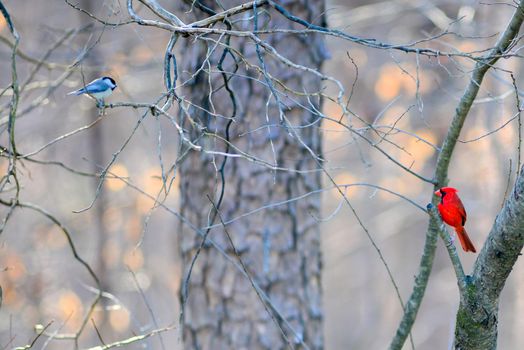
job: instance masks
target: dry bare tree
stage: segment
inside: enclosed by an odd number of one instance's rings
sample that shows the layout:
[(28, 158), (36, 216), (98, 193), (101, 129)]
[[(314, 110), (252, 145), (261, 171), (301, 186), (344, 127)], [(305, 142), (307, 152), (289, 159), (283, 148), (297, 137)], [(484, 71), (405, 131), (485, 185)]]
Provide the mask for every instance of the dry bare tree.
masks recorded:
[[(193, 36), (178, 38), (176, 45), (187, 52), (181, 55), (178, 65), (183, 86), (177, 94), (187, 100), (181, 127), (187, 130), (190, 139), (202, 146), (203, 152), (190, 152), (180, 166), (181, 214), (197, 227), (205, 228), (204, 238), (194, 234), (192, 229), (180, 227), (180, 246), (184, 271), (181, 292), (182, 317), (186, 349), (274, 349), (289, 347), (318, 349), (323, 348), (321, 296), (321, 266), (319, 225), (316, 219), (320, 214), (320, 193), (298, 202), (292, 198), (320, 189), (321, 174), (316, 169), (321, 157), (321, 136), (318, 128), (312, 126), (319, 123), (320, 97), (322, 87), (321, 74), (308, 74), (307, 70), (319, 71), (324, 58), (324, 48), (320, 34), (294, 35), (282, 33), (269, 36), (261, 34), (252, 36), (261, 43), (253, 45), (252, 39), (228, 35), (228, 29), (254, 33), (275, 28), (282, 30), (302, 30), (301, 26), (262, 6), (252, 20), (244, 21), (244, 14), (227, 18), (211, 28), (225, 33), (195, 41)], [(322, 25), (323, 1), (315, 1), (308, 4), (296, 3), (287, 8), (302, 18)], [(192, 10), (191, 21), (208, 20), (210, 16), (217, 16), (218, 6), (189, 2), (183, 12)], [(263, 207), (265, 203), (287, 203), (277, 207), (273, 206), (228, 225), (224, 221)], [(211, 238), (242, 266), (240, 270), (223, 258), (218, 250), (205, 241)], [(242, 4), (235, 1), (221, 4), (227, 8)]]

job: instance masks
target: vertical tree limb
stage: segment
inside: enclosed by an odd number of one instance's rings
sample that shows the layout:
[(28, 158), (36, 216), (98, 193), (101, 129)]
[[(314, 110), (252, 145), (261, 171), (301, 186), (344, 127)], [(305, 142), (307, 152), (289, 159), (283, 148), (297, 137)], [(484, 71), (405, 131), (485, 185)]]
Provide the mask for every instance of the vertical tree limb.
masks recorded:
[(524, 177), (521, 170), (513, 190), (496, 219), (486, 242), (475, 263), (472, 277), (466, 295), (461, 300), (457, 316), (455, 335), (455, 349), (495, 349), (497, 344), (498, 307), (500, 294), (509, 275), (524, 246)]

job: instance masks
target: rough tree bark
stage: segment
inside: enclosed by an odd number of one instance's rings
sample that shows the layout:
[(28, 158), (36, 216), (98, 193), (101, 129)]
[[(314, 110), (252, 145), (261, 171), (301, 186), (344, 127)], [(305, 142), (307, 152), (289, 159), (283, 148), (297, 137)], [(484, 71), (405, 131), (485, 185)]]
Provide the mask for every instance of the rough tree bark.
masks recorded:
[[(227, 225), (227, 229), (251, 276), (271, 300), (273, 306), (266, 309), (247, 278), (212, 247), (206, 243), (197, 260), (189, 282), (183, 322), (183, 338), (186, 349), (265, 349), (302, 348), (304, 343), (311, 349), (323, 348), (321, 294), (321, 257), (317, 216), (320, 210), (320, 195), (312, 195), (303, 199), (268, 208)], [(310, 127), (289, 131), (280, 118), (276, 101), (260, 71), (246, 68), (237, 55), (237, 63), (228, 54), (222, 65), (225, 72), (237, 72), (236, 78), (227, 73), (228, 85), (234, 95), (234, 103), (224, 84), (223, 75), (215, 71), (225, 48), (213, 41), (182, 39), (176, 44), (185, 49), (179, 61), (180, 81), (190, 80), (181, 94), (186, 100), (213, 112), (212, 114), (200, 108), (190, 107), (190, 116), (207, 128), (198, 141), (204, 149), (238, 153), (208, 132), (229, 140), (239, 149), (277, 166), (299, 171), (276, 171), (242, 158), (228, 158), (224, 164), (224, 157), (193, 151), (180, 166), (181, 213), (197, 227), (206, 227), (214, 216), (209, 197), (218, 205), (221, 190), (224, 185), (224, 198), (219, 207), (220, 216), (226, 221), (271, 203), (280, 202), (320, 188), (320, 172), (299, 172), (319, 167), (302, 142), (320, 156), (321, 140), (318, 128)], [(281, 33), (263, 37), (281, 54), (295, 62), (319, 70), (325, 54), (322, 39), (312, 34), (300, 36)], [(320, 79), (274, 62), (262, 52), (262, 58), (269, 74), (278, 78), (281, 83), (300, 92), (318, 92), (321, 88)], [(297, 105), (321, 107), (318, 100), (294, 96), (294, 101), (280, 94), (279, 99), (285, 106), (286, 116), (293, 126), (307, 125), (316, 121), (319, 117)], [(184, 267), (182, 284), (203, 237), (183, 226), (180, 233), (180, 250)], [(315, 23), (323, 20), (323, 0), (305, 1), (286, 1), (286, 7), (294, 14)], [(266, 7), (258, 9), (258, 28), (295, 28), (294, 24)], [(240, 38), (231, 38), (231, 47), (240, 52), (252, 65), (263, 66), (253, 43)], [(208, 236), (235, 256), (222, 226), (211, 230)], [(233, 25), (253, 28), (253, 13), (249, 12)], [(192, 2), (192, 11), (189, 15), (201, 19), (208, 16)], [(220, 2), (226, 8), (241, 3), (233, 1)], [(224, 166), (223, 181), (219, 171)], [(202, 66), (197, 76), (191, 75)], [(213, 223), (221, 224), (217, 216)], [(271, 311), (274, 306), (280, 314)], [(189, 121), (184, 127), (191, 129)], [(203, 63), (207, 58), (211, 64)]]

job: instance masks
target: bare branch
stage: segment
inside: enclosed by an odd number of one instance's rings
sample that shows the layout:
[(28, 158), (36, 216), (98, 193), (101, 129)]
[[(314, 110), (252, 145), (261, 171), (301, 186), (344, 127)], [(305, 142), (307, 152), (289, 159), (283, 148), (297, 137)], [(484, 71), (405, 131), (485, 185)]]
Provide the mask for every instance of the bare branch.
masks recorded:
[(177, 327), (174, 325), (154, 330), (146, 334), (133, 336), (127, 339), (115, 342), (105, 345), (93, 347), (84, 350), (105, 350), (119, 347), (123, 347), (130, 344), (137, 343), (141, 341), (150, 337), (158, 335), (162, 333), (175, 329)]

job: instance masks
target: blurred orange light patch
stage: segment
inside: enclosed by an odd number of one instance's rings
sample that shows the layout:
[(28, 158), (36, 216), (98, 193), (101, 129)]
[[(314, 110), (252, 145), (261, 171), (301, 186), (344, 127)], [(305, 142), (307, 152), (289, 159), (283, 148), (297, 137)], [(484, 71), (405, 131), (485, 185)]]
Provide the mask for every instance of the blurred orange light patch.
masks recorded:
[(65, 290), (67, 291), (63, 291), (59, 297), (57, 305), (58, 307), (59, 316), (63, 321), (68, 320), (67, 323), (68, 328), (71, 329), (78, 327), (82, 321), (84, 310), (82, 303), (80, 299), (77, 294), (69, 290)]
[(427, 161), (436, 151), (433, 147), (422, 141), (424, 140), (433, 145), (435, 145), (437, 140), (436, 136), (431, 132), (427, 130), (422, 131), (418, 131), (417, 135), (423, 140), (420, 140), (416, 138), (411, 138), (408, 147), (410, 151), (417, 160), (423, 162)]
[(104, 262), (108, 268), (115, 268), (119, 262), (121, 254), (121, 250), (120, 246), (116, 240), (112, 239), (111, 238), (104, 246), (102, 252), (102, 258)]
[(118, 232), (123, 227), (124, 221), (123, 214), (121, 209), (117, 207), (108, 207), (103, 214), (103, 222), (108, 232), (113, 233)]
[(140, 46), (137, 46), (132, 50), (131, 55), (131, 60), (132, 58), (134, 64), (146, 64), (151, 62), (154, 58), (153, 52), (152, 49), (144, 45)]
[(403, 89), (407, 92), (409, 96), (414, 97), (417, 91), (417, 83), (416, 79), (418, 79), (418, 90), (420, 94), (425, 94), (433, 90), (434, 85), (434, 81), (436, 77), (431, 71), (422, 69), (419, 67), (417, 77), (417, 70), (415, 65), (409, 65), (402, 67), (412, 75), (410, 77), (407, 73), (402, 73), (401, 76)]
[(42, 236), (45, 237), (45, 243), (47, 246), (47, 248), (55, 249), (59, 249), (63, 247), (67, 244), (67, 240), (63, 232), (56, 225), (52, 225), (52, 226), (42, 230), (42, 234), (37, 235), (38, 241), (42, 241), (41, 238)]
[[(329, 117), (333, 119), (338, 120), (342, 114), (342, 107), (337, 103), (331, 100), (325, 100), (323, 107), (323, 112)], [(325, 120), (323, 120), (323, 122), (328, 124), (330, 127), (339, 124)]]
[(128, 74), (127, 64), (115, 64), (110, 67), (110, 68), (105, 75), (113, 77), (117, 82), (117, 84), (121, 83), (119, 77), (127, 76), (125, 75)]
[(485, 126), (479, 125), (475, 125), (466, 130), (462, 139), (462, 140), (469, 141), (473, 140), (478, 139), (478, 141), (472, 142), (465, 144), (468, 147), (477, 152), (481, 152), (482, 153), (486, 152), (490, 152), (492, 146), (490, 138), (497, 136), (495, 134), (488, 136), (485, 135), (490, 132)]
[[(497, 132), (498, 135), (504, 144), (515, 144), (518, 138), (518, 133), (515, 126), (518, 125), (513, 122), (505, 126)], [(497, 137), (496, 133), (493, 137)]]
[(111, 311), (109, 315), (109, 320), (110, 324), (114, 331), (121, 333), (127, 330), (129, 326), (130, 322), (130, 315), (128, 310), (124, 308), (118, 308), (116, 309)]
[(0, 174), (6, 174), (8, 170), (9, 164), (8, 160), (4, 159), (0, 160)]
[(415, 96), (417, 91), (417, 78), (418, 80), (418, 90), (421, 95), (430, 92), (433, 88), (433, 81), (435, 78), (432, 72), (418, 68), (418, 76), (416, 66), (412, 64), (403, 64), (402, 67), (392, 63), (384, 65), (381, 69), (378, 79), (375, 85), (375, 93), (384, 102), (389, 101), (397, 96), (403, 91), (411, 97)]
[(144, 261), (144, 257), (141, 249), (137, 248), (130, 248), (124, 255), (123, 260), (124, 264), (130, 268), (131, 270), (135, 271), (139, 269), (143, 266)]
[(126, 220), (126, 224), (125, 231), (126, 237), (133, 241), (137, 241), (140, 237), (142, 233), (142, 222), (137, 215), (133, 215)]
[[(152, 197), (157, 198), (161, 202), (164, 200), (163, 183), (160, 172), (158, 168), (151, 168), (144, 173), (144, 174), (141, 178), (141, 189)], [(139, 194), (136, 201), (136, 208), (138, 212), (144, 214), (149, 212), (155, 206), (155, 201), (151, 198), (145, 195)], [(166, 185), (170, 186), (169, 191), (169, 196), (173, 198), (177, 198), (179, 194), (179, 175), (177, 172), (176, 177), (173, 182), (171, 177), (167, 179)], [(162, 193), (159, 195), (162, 190)]]
[[(153, 196), (155, 196), (159, 193), (163, 186), (163, 183), (159, 169), (155, 167), (156, 168), (151, 168), (146, 171), (142, 178), (142, 185), (145, 192)], [(176, 183), (173, 187), (177, 187), (178, 180), (177, 178)]]
[(387, 64), (382, 67), (379, 77), (375, 85), (375, 92), (378, 97), (383, 101), (388, 101), (392, 99), (398, 95), (400, 91), (401, 85), (401, 73), (398, 67), (394, 65)]
[(465, 52), (471, 52), (477, 50), (477, 46), (475, 42), (471, 41), (464, 41), (459, 44), (458, 45), (458, 50)]
[[(368, 61), (368, 56), (365, 50), (358, 48), (353, 48), (349, 53), (349, 54), (353, 59), (359, 68), (362, 68), (362, 66), (366, 65)], [(354, 69), (353, 65), (349, 63), (350, 64), (348, 64), (351, 69)]]
[[(358, 182), (358, 179), (349, 172), (344, 172), (335, 176), (334, 179), (335, 183), (339, 186), (352, 184)], [(345, 193), (348, 198), (354, 198), (357, 192), (357, 185), (352, 187), (341, 187), (341, 190)], [(340, 194), (338, 190), (335, 189), (329, 192), (334, 198), (341, 199)], [(325, 185), (331, 187), (332, 183), (330, 181)]]
[(8, 284), (2, 283), (3, 289), (3, 296), (2, 305), (8, 306), (12, 309), (17, 309), (21, 308), (23, 304), (21, 302), (21, 297), (22, 296), (17, 293), (15, 288), (13, 288), (11, 284)]
[(334, 178), (335, 182), (339, 185), (344, 185), (351, 184), (357, 182), (357, 178), (350, 173), (351, 172), (346, 171), (336, 175)]
[[(347, 139), (349, 131), (344, 125), (346, 121), (345, 117), (340, 123), (333, 121), (325, 119), (322, 122), (322, 127), (325, 132), (326, 137), (331, 141), (337, 141), (343, 139)], [(326, 102), (323, 109), (323, 113), (328, 117), (337, 120), (342, 116), (342, 110), (341, 106), (334, 102), (330, 101)]]
[(19, 281), (25, 277), (27, 272), (25, 265), (19, 255), (12, 253), (8, 253), (5, 257), (2, 265), (5, 266), (7, 276), (9, 280), (15, 281)]
[[(109, 190), (114, 192), (122, 190), (126, 186), (125, 182), (119, 179), (118, 177), (126, 179), (129, 175), (128, 170), (122, 163), (116, 163), (109, 169), (108, 176), (105, 181), (105, 185)], [(114, 178), (115, 175), (118, 178)]]
[[(389, 176), (384, 178), (379, 182), (379, 186), (400, 194), (408, 196), (416, 196), (422, 191), (423, 183), (421, 180), (416, 179), (411, 175), (404, 172), (402, 176)], [(385, 191), (379, 190), (377, 194), (381, 200), (388, 201), (396, 201), (401, 200), (399, 197)]]
[[(393, 105), (386, 110), (384, 112), (381, 117), (377, 122), (378, 125), (385, 125), (390, 126), (396, 123), (400, 119), (408, 119), (409, 115), (407, 111), (407, 107), (403, 105), (397, 104), (399, 105)], [(388, 130), (388, 128), (381, 128), (380, 131), (384, 132), (392, 132)], [(397, 131), (391, 131), (394, 133)], [(399, 127), (399, 125), (396, 126)]]
[[(404, 148), (409, 153), (399, 150), (399, 161), (406, 166), (411, 167), (412, 170), (419, 171), (423, 169), (426, 163), (437, 151), (432, 147), (426, 143), (416, 138), (405, 135), (408, 137), (407, 141), (400, 144), (401, 145), (405, 145)], [(436, 136), (429, 131), (418, 131), (416, 135), (434, 145), (436, 141)]]

